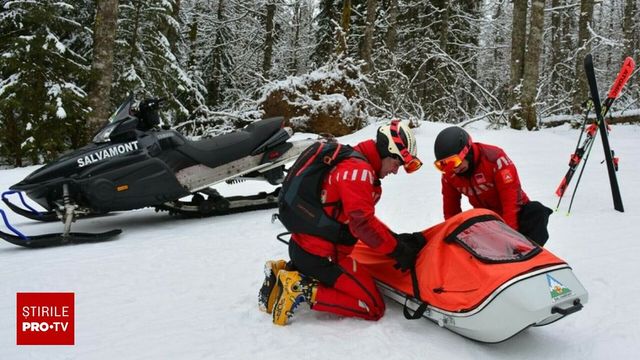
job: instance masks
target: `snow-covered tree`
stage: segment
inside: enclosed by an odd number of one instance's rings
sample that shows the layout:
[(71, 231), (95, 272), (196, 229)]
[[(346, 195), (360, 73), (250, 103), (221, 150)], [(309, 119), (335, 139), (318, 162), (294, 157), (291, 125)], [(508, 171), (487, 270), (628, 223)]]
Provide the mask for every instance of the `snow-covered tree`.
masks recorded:
[[(204, 102), (204, 89), (187, 71), (174, 52), (177, 47), (175, 43), (180, 40), (172, 37), (173, 46), (165, 34), (180, 34), (179, 23), (174, 17), (174, 0), (121, 0), (119, 8), (116, 55), (114, 61), (114, 91), (111, 96), (116, 102), (124, 98), (128, 93), (133, 92), (145, 97), (162, 97), (168, 101), (166, 114), (170, 123), (188, 117), (195, 108)], [(170, 33), (167, 28), (176, 28)]]
[(84, 128), (84, 120), (88, 111), (84, 87), (88, 73), (88, 63), (83, 54), (78, 53), (80, 39), (87, 38), (86, 29), (77, 21), (80, 1), (43, 0), (39, 1), (3, 1), (0, 19), (0, 154), (17, 166), (21, 166), (26, 162), (35, 163), (50, 160), (63, 151), (74, 145), (74, 141)]

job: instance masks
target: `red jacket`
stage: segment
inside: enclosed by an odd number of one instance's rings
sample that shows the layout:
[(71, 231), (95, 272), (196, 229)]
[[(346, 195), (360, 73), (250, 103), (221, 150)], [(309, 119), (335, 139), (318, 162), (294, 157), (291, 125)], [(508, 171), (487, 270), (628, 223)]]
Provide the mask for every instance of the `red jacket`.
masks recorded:
[[(390, 254), (396, 248), (396, 240), (387, 226), (376, 217), (374, 208), (381, 195), (381, 190), (379, 175), (381, 167), (381, 160), (373, 140), (368, 140), (358, 144), (355, 149), (366, 157), (368, 161), (355, 158), (349, 158), (342, 161), (329, 172), (322, 185), (321, 197), (323, 203), (339, 203), (334, 206), (325, 206), (325, 212), (331, 217), (344, 224), (349, 224), (349, 228), (352, 234), (370, 247), (383, 254)], [(333, 258), (345, 256), (352, 252), (354, 246), (336, 245), (322, 238), (306, 234), (295, 233), (291, 238), (307, 252), (320, 256)]]
[(474, 165), (470, 175), (443, 174), (442, 179), (443, 208), (445, 220), (461, 212), (461, 194), (465, 194), (474, 208), (485, 208), (500, 214), (507, 224), (514, 229), (518, 231), (518, 212), (522, 206), (529, 202), (529, 198), (522, 189), (516, 167), (501, 148), (487, 144), (473, 143), (473, 159)]

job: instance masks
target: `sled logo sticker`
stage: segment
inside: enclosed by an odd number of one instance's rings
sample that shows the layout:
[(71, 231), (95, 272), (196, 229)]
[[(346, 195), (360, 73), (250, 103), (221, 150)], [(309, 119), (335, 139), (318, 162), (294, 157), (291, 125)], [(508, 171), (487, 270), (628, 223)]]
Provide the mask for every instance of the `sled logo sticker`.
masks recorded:
[(113, 157), (137, 150), (138, 150), (138, 141), (133, 141), (128, 143), (122, 144), (98, 151), (77, 159), (77, 163), (79, 168)]
[(567, 297), (571, 295), (572, 291), (557, 280), (548, 274), (546, 274), (548, 284), (551, 297), (553, 302), (555, 302), (559, 300)]

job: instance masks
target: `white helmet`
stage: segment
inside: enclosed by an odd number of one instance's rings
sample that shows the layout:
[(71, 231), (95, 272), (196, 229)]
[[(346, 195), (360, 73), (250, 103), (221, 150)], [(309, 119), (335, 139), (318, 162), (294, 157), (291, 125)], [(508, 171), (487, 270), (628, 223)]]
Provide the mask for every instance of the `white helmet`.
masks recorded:
[(401, 160), (405, 168), (408, 173), (415, 171), (423, 164), (417, 157), (417, 147), (415, 138), (413, 133), (406, 122), (402, 122), (399, 120), (392, 120), (389, 124), (379, 127), (377, 131), (376, 141), (376, 145), (381, 158), (393, 156)]

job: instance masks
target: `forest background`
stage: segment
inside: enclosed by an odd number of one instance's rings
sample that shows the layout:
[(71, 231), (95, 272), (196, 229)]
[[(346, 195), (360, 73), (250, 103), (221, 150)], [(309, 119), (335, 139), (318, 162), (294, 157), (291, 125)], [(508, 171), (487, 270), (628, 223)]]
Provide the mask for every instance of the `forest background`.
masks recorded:
[[(580, 123), (588, 91), (583, 69), (583, 56), (592, 52), (602, 93), (607, 90), (627, 55), (637, 60), (640, 47), (639, 0), (338, 0), (39, 0), (0, 1), (0, 165), (19, 166), (48, 162), (68, 150), (83, 146), (130, 92), (138, 98), (159, 97), (166, 99), (161, 115), (163, 124), (195, 138), (227, 132), (264, 117), (282, 115), (295, 130), (344, 135), (379, 119), (402, 118), (418, 126), (421, 120), (463, 124), (486, 118), (492, 125), (528, 130), (565, 122)], [(640, 83), (635, 72), (618, 102), (611, 122), (638, 121)]]

